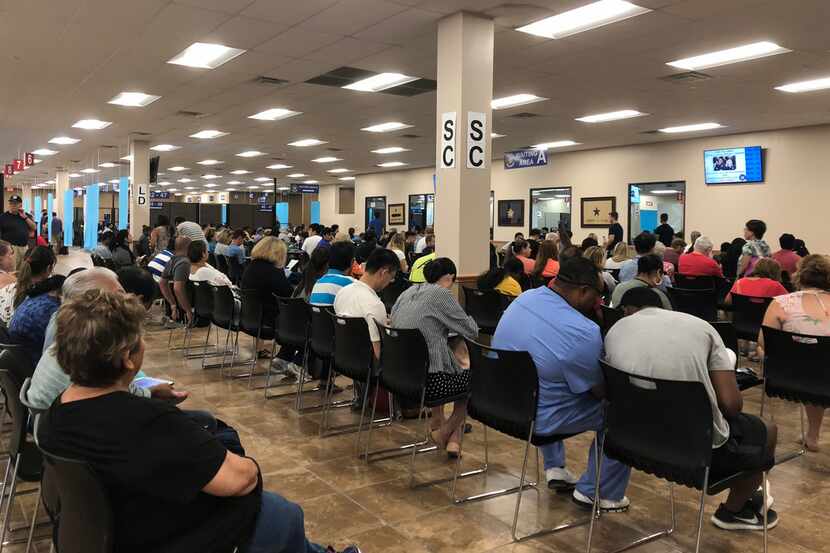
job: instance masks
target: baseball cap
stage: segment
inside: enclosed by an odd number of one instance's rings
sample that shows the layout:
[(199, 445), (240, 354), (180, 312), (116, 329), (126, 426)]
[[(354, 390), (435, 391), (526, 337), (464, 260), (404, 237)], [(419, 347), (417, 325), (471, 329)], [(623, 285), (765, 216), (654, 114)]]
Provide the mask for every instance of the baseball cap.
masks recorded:
[(18, 195), (13, 195), (9, 197), (9, 203), (22, 203), (22, 200), (20, 196)]

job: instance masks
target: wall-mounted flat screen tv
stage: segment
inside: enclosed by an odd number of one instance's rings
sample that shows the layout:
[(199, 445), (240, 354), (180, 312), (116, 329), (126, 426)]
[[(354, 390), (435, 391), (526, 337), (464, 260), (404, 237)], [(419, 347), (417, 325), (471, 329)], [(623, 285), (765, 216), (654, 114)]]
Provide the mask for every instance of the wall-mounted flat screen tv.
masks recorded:
[(763, 163), (763, 152), (760, 146), (730, 148), (704, 151), (705, 177), (706, 184), (720, 184), (753, 183), (763, 182), (764, 178)]

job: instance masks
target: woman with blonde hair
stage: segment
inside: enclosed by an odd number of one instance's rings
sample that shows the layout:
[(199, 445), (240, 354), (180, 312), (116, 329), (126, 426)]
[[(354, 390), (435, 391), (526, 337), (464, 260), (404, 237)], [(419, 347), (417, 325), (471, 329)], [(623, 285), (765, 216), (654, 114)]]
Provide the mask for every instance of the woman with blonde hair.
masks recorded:
[(617, 282), (610, 273), (604, 270), (604, 264), (606, 260), (605, 255), (605, 250), (599, 246), (591, 246), (583, 254), (584, 257), (592, 261), (600, 271), (601, 276), (606, 290), (606, 294), (610, 296), (613, 292), (617, 284)]
[(623, 242), (618, 242), (614, 248), (611, 257), (604, 261), (604, 270), (619, 270), (624, 262), (632, 258), (628, 245)]
[(405, 251), (406, 246), (405, 241), (405, 236), (401, 233), (394, 233), (389, 241), (387, 248), (395, 253), (400, 262), (400, 271), (403, 273), (408, 273), (409, 268), (406, 260)]

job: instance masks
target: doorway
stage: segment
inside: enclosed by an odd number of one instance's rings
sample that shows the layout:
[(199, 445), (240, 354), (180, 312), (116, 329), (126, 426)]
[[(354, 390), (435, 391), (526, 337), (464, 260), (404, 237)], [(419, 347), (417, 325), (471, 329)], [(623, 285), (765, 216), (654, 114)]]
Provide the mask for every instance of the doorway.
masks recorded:
[(530, 229), (539, 229), (546, 228), (554, 232), (562, 224), (566, 230), (571, 230), (571, 201), (572, 195), (570, 187), (552, 187), (548, 188), (531, 188), (530, 193)]
[(374, 220), (376, 216), (381, 220), (381, 232), (386, 228), (386, 196), (372, 196), (365, 198), (365, 230), (370, 228), (370, 222)]
[(422, 231), (427, 227), (433, 226), (434, 222), (434, 194), (415, 194), (409, 196), (409, 204), (408, 208), (409, 214), (409, 230), (414, 230), (417, 225)]
[(661, 224), (659, 217), (665, 213), (668, 217), (668, 224), (674, 229), (675, 235), (685, 236), (685, 199), (686, 185), (685, 181), (671, 181), (667, 182), (629, 183), (628, 203), (629, 207), (628, 232), (629, 241), (645, 230), (651, 232)]

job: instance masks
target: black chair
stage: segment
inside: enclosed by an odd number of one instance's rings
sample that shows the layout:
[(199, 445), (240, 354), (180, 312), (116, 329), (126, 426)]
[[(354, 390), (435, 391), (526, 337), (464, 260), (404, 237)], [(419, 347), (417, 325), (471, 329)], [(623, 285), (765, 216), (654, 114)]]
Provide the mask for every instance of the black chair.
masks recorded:
[(234, 285), (239, 285), (241, 281), (243, 272), (243, 266), (236, 257), (227, 257), (229, 268), (228, 276), (231, 281)]
[(215, 267), (227, 276), (229, 273), (228, 257), (224, 255), (218, 254), (215, 257), (216, 264)]
[(606, 272), (609, 272), (614, 279), (615, 281), (619, 282), (620, 269), (608, 269), (610, 270), (606, 270)]
[[(710, 477), (713, 437), (712, 405), (702, 382), (672, 381), (631, 375), (600, 361), (606, 381), (606, 432), (601, 451), (609, 457), (669, 482), (670, 527), (643, 537), (621, 548), (625, 549), (667, 536), (674, 532), (676, 523), (673, 483), (701, 490), (695, 553), (699, 552), (706, 495), (715, 495), (731, 487), (736, 480), (746, 477), (748, 473), (740, 472), (713, 481)], [(591, 516), (587, 552), (591, 551), (595, 518)], [(594, 514), (599, 510), (599, 490), (595, 489)], [(764, 509), (766, 513), (766, 470), (763, 474)], [(764, 540), (766, 552), (766, 514), (764, 519)], [(772, 460), (767, 470), (775, 464)]]
[[(485, 473), (488, 469), (488, 454), (487, 427), (492, 428), (525, 443), (522, 470), (518, 486), (511, 488), (486, 492), (460, 499), (456, 494), (457, 478), (472, 475), (476, 472), (459, 473), (461, 456), (457, 457), (452, 487), (452, 497), (455, 504), (488, 499), (518, 492), (512, 531), (513, 541), (522, 541), (587, 524), (587, 519), (561, 524), (554, 528), (537, 531), (521, 537), (517, 535), (518, 517), (523, 491), (528, 488), (536, 488), (536, 482), (526, 481), (528, 458), (531, 445), (540, 446), (561, 441), (578, 434), (540, 436), (535, 433), (539, 388), (537, 368), (528, 352), (497, 350), (468, 340), (467, 344), (470, 355), (470, 392), (467, 415), (484, 425), (484, 465), (476, 473)], [(535, 456), (537, 479), (543, 480), (540, 469), (538, 449)], [(597, 441), (595, 439), (594, 447), (597, 454)], [(595, 455), (598, 465), (600, 455)], [(463, 433), (461, 446), (463, 452)], [(599, 465), (594, 468), (599, 472)]]
[(231, 352), (231, 365), (235, 364), (236, 349), (235, 345), (231, 340), (231, 334), (238, 334), (239, 328), (238, 319), (241, 312), (231, 288), (227, 286), (217, 287), (211, 286), (210, 289), (213, 295), (211, 321), (213, 325), (220, 329), (226, 330), (226, 337), (224, 346), (222, 350), (222, 361), (217, 365), (205, 365), (203, 360), (203, 368), (220, 368), (220, 371), (224, 369), (227, 353)]
[(754, 342), (757, 342), (764, 316), (769, 305), (772, 301), (772, 298), (766, 298), (746, 296), (733, 293), (731, 297), (733, 309), (733, 323), (735, 327), (738, 338)]
[[(767, 397), (780, 399), (804, 405), (813, 405), (823, 407), (830, 407), (830, 373), (827, 369), (830, 365), (830, 337), (802, 335), (764, 326), (762, 329), (764, 342), (764, 384), (761, 407), (761, 415), (763, 416)], [(805, 433), (803, 413), (801, 413), (801, 430), (802, 446), (795, 456), (804, 454)]]
[(707, 321), (713, 321), (717, 320), (717, 294), (715, 288), (705, 289), (688, 289), (676, 287), (668, 287), (666, 290), (669, 298), (675, 310), (692, 315)]
[(334, 367), (335, 330), (332, 307), (310, 305), (310, 325), (309, 352), (323, 364), (323, 371), (326, 376), (322, 406), (323, 411), (321, 421), (319, 435), (323, 437), (357, 430), (354, 425), (330, 428), (328, 417), (331, 408), (346, 407), (354, 404), (354, 400), (332, 401), (332, 392), (335, 382), (336, 374)]
[(740, 390), (743, 391), (762, 384), (763, 380), (759, 378), (756, 372), (751, 369), (738, 367), (739, 346), (736, 332), (734, 326), (731, 321), (711, 321), (710, 324), (718, 333), (723, 341), (725, 346), (736, 354), (736, 379)]
[(496, 291), (483, 291), (466, 287), (462, 287), (464, 296), (464, 306), (465, 312), (475, 320), (482, 334), (493, 335), (503, 312), (512, 299)]
[(208, 256), (208, 263), (213, 267), (218, 268), (217, 265), (216, 255), (213, 253), (209, 253)]
[[(310, 307), (303, 298), (282, 298), (275, 295), (274, 299), (278, 305), (278, 311), (276, 333), (276, 341), (282, 347), (291, 347), (300, 349), (302, 353), (301, 373), (297, 378), (297, 388), (296, 392), (269, 395), (268, 390), (271, 386), (271, 376), (273, 371), (269, 370), (266, 378), (265, 395), (266, 399), (290, 396), (295, 395), (295, 409), (299, 412), (310, 410), (319, 409), (320, 405), (309, 408), (302, 408), (302, 396), (304, 392), (319, 391), (320, 387), (313, 390), (305, 390), (306, 375), (308, 371), (308, 345), (310, 332), (311, 316)], [(290, 385), (293, 383), (281, 383), (276, 386)]]
[[(252, 355), (250, 361), (250, 369), (248, 373), (238, 376), (247, 376), (249, 380), (249, 387), (253, 389), (253, 383), (258, 355), (257, 347), (260, 340), (273, 340), (276, 335), (276, 321), (264, 321), (264, 315), (263, 302), (273, 302), (272, 298), (262, 298), (258, 290), (254, 289), (242, 289), (241, 294), (241, 303), (239, 323), (239, 330), (252, 338)], [(235, 348), (238, 348), (238, 339), (239, 333), (237, 333)], [(275, 350), (276, 342), (272, 348), (272, 358)], [(270, 366), (266, 369), (270, 372)]]
[(675, 273), (675, 285), (679, 288), (690, 290), (703, 290), (718, 289), (719, 285), (718, 282), (724, 280), (711, 276), (692, 276)]
[(607, 333), (616, 322), (623, 318), (624, 314), (621, 309), (613, 308), (603, 304), (601, 306), (601, 310), (603, 318), (603, 322), (602, 329), (603, 335)]
[(393, 307), (400, 295), (409, 288), (411, 284), (406, 276), (399, 271), (394, 281), (381, 292), (380, 297), (383, 302), (386, 309), (387, 313), (391, 313)]
[(194, 321), (192, 327), (202, 328), (207, 327), (207, 330), (201, 353), (193, 355), (187, 355), (188, 359), (202, 357), (204, 369), (204, 359), (208, 356), (209, 342), (211, 333), (213, 309), (213, 293), (211, 285), (205, 281), (189, 281), (189, 286), (191, 286), (193, 291), (192, 297)]

